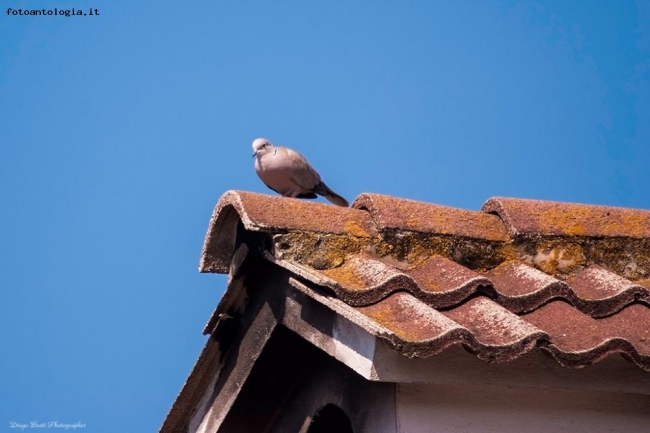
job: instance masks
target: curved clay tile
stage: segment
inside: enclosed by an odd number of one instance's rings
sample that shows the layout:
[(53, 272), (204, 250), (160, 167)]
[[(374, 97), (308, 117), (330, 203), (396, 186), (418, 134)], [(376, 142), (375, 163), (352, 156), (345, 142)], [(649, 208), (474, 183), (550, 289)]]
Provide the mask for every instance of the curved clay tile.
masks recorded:
[(500, 304), (514, 312), (521, 313), (533, 311), (552, 299), (561, 298), (567, 301), (581, 311), (594, 317), (601, 317), (613, 314), (631, 303), (638, 301), (650, 303), (650, 289), (634, 283), (597, 265), (590, 266), (563, 282), (549, 275), (518, 261), (511, 261), (503, 264), (485, 274), (494, 285), (494, 297)]
[(592, 265), (566, 281), (578, 298), (574, 303), (580, 310), (594, 317), (600, 317), (613, 314), (635, 301), (650, 303), (650, 289), (634, 283), (600, 266)]
[(382, 326), (386, 330), (382, 337), (387, 339), (399, 352), (408, 357), (428, 357), (436, 354), (454, 344), (463, 344), (480, 359), (490, 362), (499, 362), (511, 360), (532, 349), (539, 339), (547, 338), (543, 332), (492, 301), (484, 297), (477, 297), (459, 307), (444, 312), (440, 312), (408, 293), (397, 292), (377, 303), (355, 309)]
[(545, 347), (562, 365), (575, 367), (591, 364), (613, 353), (624, 353), (641, 368), (650, 371), (650, 308), (640, 304), (633, 304), (614, 315), (606, 318), (596, 319), (582, 313), (565, 302), (559, 301), (552, 301), (536, 310), (520, 317), (528, 322), (549, 334), (549, 344)]
[(545, 201), (496, 197), (488, 200), (482, 207), (483, 212), (499, 215), (512, 235), (579, 236), (636, 238), (641, 239), (650, 238), (650, 211), (624, 208)]
[(303, 200), (238, 191), (228, 191), (223, 194), (213, 212), (204, 243), (199, 268), (201, 272), (228, 272), (230, 259), (236, 247), (237, 228), (240, 223), (245, 230), (252, 232), (280, 233), (291, 232), (311, 232), (347, 235), (355, 237), (371, 237), (376, 235), (374, 223), (367, 212), (354, 209), (309, 202)]
[(376, 302), (398, 290), (410, 292), (424, 302), (435, 308), (444, 308), (462, 302), (475, 292), (479, 286), (489, 285), (490, 281), (484, 277), (450, 260), (440, 257), (432, 257), (411, 269), (403, 270), (378, 260), (359, 256), (354, 256), (339, 267), (315, 272), (319, 272), (330, 279), (322, 281), (336, 293), (338, 297), (350, 305), (357, 306), (365, 305)]
[(509, 261), (493, 269), (485, 274), (493, 284), (497, 302), (510, 310), (518, 313), (531, 311), (552, 299), (558, 297), (572, 298), (573, 294), (568, 286), (561, 281), (545, 273), (518, 261)]
[(417, 282), (399, 269), (377, 260), (357, 256), (353, 256), (340, 267), (319, 271), (331, 280), (326, 283), (336, 294), (338, 298), (353, 306), (364, 305), (376, 302), (387, 296), (394, 291), (401, 290), (416, 293), (420, 291)]
[(358, 196), (351, 207), (367, 210), (370, 214), (380, 230), (391, 229), (451, 235), (494, 241), (506, 241), (510, 239), (503, 224), (498, 217), (484, 213), (398, 198), (376, 194), (365, 193)]

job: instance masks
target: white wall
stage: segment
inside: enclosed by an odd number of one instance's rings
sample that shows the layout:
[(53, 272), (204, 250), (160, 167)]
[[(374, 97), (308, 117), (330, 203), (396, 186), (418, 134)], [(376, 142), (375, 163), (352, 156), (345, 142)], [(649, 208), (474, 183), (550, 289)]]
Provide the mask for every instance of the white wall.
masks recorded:
[(397, 414), (400, 433), (480, 432), (484, 433), (523, 432), (530, 433), (569, 432), (573, 433), (586, 432), (593, 433), (603, 432), (650, 433), (650, 396), (646, 395), (573, 390), (516, 388), (491, 386), (483, 387), (474, 387), (468, 385), (401, 384), (397, 388)]

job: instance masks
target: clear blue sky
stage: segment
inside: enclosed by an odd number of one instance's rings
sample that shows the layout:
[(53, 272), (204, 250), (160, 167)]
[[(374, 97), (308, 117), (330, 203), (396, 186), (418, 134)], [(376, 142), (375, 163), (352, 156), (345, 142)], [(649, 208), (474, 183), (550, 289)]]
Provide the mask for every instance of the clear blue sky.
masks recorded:
[[(259, 136), (303, 152), (331, 187), (352, 201), (361, 192), (374, 192), (476, 210), (492, 195), (650, 208), (650, 1), (333, 1), (213, 1), (209, 2), (35, 1), (3, 2), (0, 12), (0, 323), (0, 431), (10, 431), (9, 422), (83, 422), (88, 432), (144, 432), (158, 429), (206, 340), (200, 332), (225, 288), (225, 277), (197, 273), (198, 259), (211, 211), (223, 191), (237, 189), (270, 193), (254, 174), (250, 143)], [(98, 8), (100, 16), (75, 17), (6, 15), (6, 8)]]

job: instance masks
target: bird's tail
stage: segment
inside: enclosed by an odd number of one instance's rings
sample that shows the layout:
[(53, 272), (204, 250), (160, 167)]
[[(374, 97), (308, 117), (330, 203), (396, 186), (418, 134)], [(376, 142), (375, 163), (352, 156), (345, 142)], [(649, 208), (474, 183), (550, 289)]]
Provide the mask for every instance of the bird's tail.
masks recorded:
[(314, 188), (314, 192), (324, 197), (333, 204), (344, 207), (349, 207), (349, 204), (347, 200), (333, 191), (323, 182), (322, 182)]

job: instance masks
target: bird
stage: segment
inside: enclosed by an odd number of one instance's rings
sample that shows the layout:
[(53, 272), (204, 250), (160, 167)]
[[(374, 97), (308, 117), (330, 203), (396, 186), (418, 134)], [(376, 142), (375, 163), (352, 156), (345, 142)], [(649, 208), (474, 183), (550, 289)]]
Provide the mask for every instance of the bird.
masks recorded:
[(287, 147), (274, 146), (270, 141), (264, 138), (257, 138), (252, 142), (253, 154), (255, 161), (255, 171), (264, 184), (272, 190), (285, 197), (314, 199), (320, 194), (333, 204), (348, 208), (349, 204), (346, 199), (336, 193), (325, 184), (318, 173), (301, 154)]

